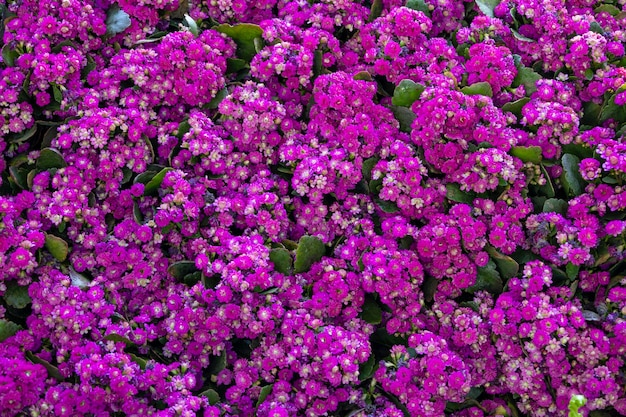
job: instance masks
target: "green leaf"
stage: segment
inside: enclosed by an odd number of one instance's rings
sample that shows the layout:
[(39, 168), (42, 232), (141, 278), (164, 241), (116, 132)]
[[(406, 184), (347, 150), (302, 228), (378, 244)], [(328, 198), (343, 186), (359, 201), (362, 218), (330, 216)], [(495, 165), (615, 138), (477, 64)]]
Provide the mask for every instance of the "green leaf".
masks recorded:
[(494, 16), (494, 10), (499, 4), (501, 0), (476, 0), (476, 3), (480, 10), (487, 16), (493, 18)]
[(257, 25), (248, 23), (240, 23), (232, 26), (228, 24), (222, 24), (212, 28), (217, 31), (225, 34), (234, 40), (237, 46), (237, 53), (238, 57), (249, 63), (256, 54), (255, 39), (261, 40), (261, 38), (263, 31), (261, 27)]
[(220, 90), (215, 97), (211, 99), (207, 105), (207, 108), (211, 109), (215, 109), (218, 108), (219, 104), (228, 96), (228, 92), (227, 88), (223, 88), (225, 89)]
[(67, 166), (63, 156), (58, 150), (51, 148), (44, 148), (41, 152), (39, 157), (36, 162), (36, 166), (40, 169), (45, 170), (53, 168), (62, 168)]
[(377, 18), (382, 14), (383, 8), (383, 1), (381, 0), (373, 0), (369, 15), (368, 22), (371, 22)]
[(131, 340), (127, 338), (115, 333), (112, 333), (107, 335), (102, 339), (109, 341), (117, 342), (121, 342), (125, 344), (127, 347), (131, 347), (135, 345)]
[(32, 301), (29, 295), (28, 290), (28, 286), (20, 286), (17, 282), (13, 281), (9, 281), (5, 283), (7, 288), (3, 297), (6, 303), (11, 306), (17, 309), (22, 309), (28, 306)]
[(487, 266), (477, 268), (478, 272), (477, 273), (476, 284), (466, 290), (467, 292), (472, 293), (483, 290), (495, 294), (500, 294), (503, 289), (503, 283), (499, 273), (497, 272), (495, 263), (490, 260)]
[(326, 249), (325, 245), (319, 238), (310, 236), (304, 236), (299, 239), (294, 265), (294, 270), (296, 273), (300, 273), (308, 271), (312, 265), (324, 256)]
[(456, 183), (450, 183), (446, 184), (447, 191), (446, 198), (452, 201), (462, 203), (472, 204), (474, 199), (472, 195), (467, 192), (461, 190), (459, 185)]
[(372, 157), (363, 161), (362, 167), (361, 169), (363, 178), (367, 181), (371, 181), (371, 174), (373, 169), (377, 163), (378, 163), (379, 159), (378, 157)]
[(507, 280), (517, 275), (519, 271), (519, 265), (514, 259), (509, 256), (499, 253), (493, 246), (488, 246), (487, 251), (492, 259), (495, 263), (497, 267), (500, 272), (501, 277)]
[(169, 266), (167, 270), (169, 274), (177, 279), (177, 280), (182, 281), (186, 275), (199, 271), (198, 270), (195, 265), (195, 262), (191, 261), (180, 261), (176, 262)]
[(579, 270), (580, 266), (572, 264), (570, 261), (566, 266), (566, 273), (567, 277), (571, 280), (575, 279), (578, 275)]
[(136, 355), (132, 353), (128, 353), (132, 360), (134, 362), (139, 366), (141, 370), (145, 370), (145, 369), (147, 365), (147, 360)]
[(273, 384), (271, 384), (263, 387), (262, 388), (259, 395), (256, 405), (258, 407), (264, 402), (271, 393), (273, 389)]
[(59, 86), (55, 84), (53, 84), (52, 87), (53, 91), (53, 95), (54, 99), (57, 103), (61, 103), (63, 99), (63, 95), (61, 91)]
[(418, 100), (425, 88), (426, 87), (421, 84), (416, 83), (409, 79), (404, 79), (395, 87), (392, 100), (392, 105), (397, 106), (409, 107), (417, 100)]
[(59, 381), (63, 381), (64, 379), (57, 367), (53, 365), (47, 361), (35, 355), (30, 351), (26, 351), (24, 356), (32, 362), (36, 364), (42, 365), (47, 371), (49, 376)]
[(567, 153), (563, 155), (562, 160), (563, 172), (560, 178), (566, 192), (570, 197), (577, 196), (583, 193), (585, 183), (579, 171), (580, 158), (572, 154)]
[(597, 14), (604, 12), (608, 13), (612, 16), (617, 16), (621, 11), (621, 10), (613, 5), (609, 4), (604, 4), (594, 9), (594, 13)]
[(594, 78), (595, 72), (591, 69), (590, 68), (586, 70), (584, 74), (586, 80), (590, 81)]
[(210, 405), (214, 405), (216, 404), (220, 401), (220, 397), (218, 393), (214, 390), (212, 389), (207, 389), (199, 394), (199, 396), (203, 396), (207, 398), (209, 402)]
[(227, 61), (227, 74), (237, 73), (239, 71), (247, 67), (248, 67), (248, 62), (242, 59), (236, 58), (228, 58)]
[(530, 97), (524, 97), (520, 99), (512, 102), (505, 103), (502, 107), (502, 111), (505, 112), (510, 112), (514, 114), (519, 117), (524, 106), (530, 101)]
[(604, 36), (605, 32), (603, 28), (597, 21), (594, 21), (590, 23), (589, 31), (597, 33)]
[(542, 157), (542, 151), (541, 147), (537, 146), (531, 146), (527, 147), (521, 146), (516, 146), (511, 149), (510, 154), (518, 158), (524, 162), (531, 162), (537, 164), (541, 163)]
[(227, 357), (226, 352), (222, 351), (219, 356), (210, 356), (209, 365), (207, 370), (209, 375), (217, 375), (221, 371), (226, 368), (227, 362)]
[(534, 39), (527, 37), (521, 34), (517, 31), (515, 29), (511, 29), (511, 32), (516, 39), (523, 42), (536, 42)]
[(293, 261), (291, 255), (289, 251), (283, 248), (275, 248), (270, 251), (270, 260), (274, 265), (274, 270), (281, 273), (285, 275), (290, 275), (292, 270)]
[(15, 64), (15, 60), (19, 56), (17, 52), (11, 49), (9, 44), (8, 43), (3, 46), (1, 51), (3, 62), (7, 67), (13, 67)]
[(174, 169), (170, 167), (166, 167), (157, 173), (145, 186), (144, 195), (155, 195), (161, 184), (164, 178), (167, 173)]
[(372, 377), (373, 373), (374, 374), (377, 363), (376, 362), (375, 356), (372, 352), (366, 362), (360, 364), (359, 369), (359, 381), (364, 381)]
[(385, 200), (376, 197), (375, 202), (376, 204), (383, 212), (388, 213), (395, 213), (399, 211), (397, 204), (391, 201)]
[(438, 279), (428, 274), (425, 274), (424, 279), (422, 286), (422, 290), (424, 294), (426, 302), (430, 302), (433, 301), (439, 281)]
[(421, 11), (430, 16), (431, 11), (430, 11), (429, 7), (425, 2), (424, 0), (408, 0), (406, 3), (406, 7), (414, 10)]
[(518, 73), (516, 77), (513, 82), (514, 86), (524, 85), (525, 89), (526, 95), (529, 95), (533, 93), (537, 90), (536, 83), (539, 80), (543, 77), (532, 69), (521, 65), (518, 69)]
[(567, 213), (568, 206), (568, 202), (562, 199), (550, 198), (545, 201), (542, 212), (553, 212), (563, 214)]
[(22, 327), (13, 322), (5, 319), (0, 319), (0, 343), (12, 336), (20, 330)]
[(9, 166), (9, 173), (10, 177), (20, 188), (24, 189), (28, 189), (28, 184), (27, 179), (28, 173), (31, 171), (27, 168), (22, 166)]
[(361, 71), (357, 73), (353, 76), (353, 78), (354, 80), (373, 81), (371, 74), (367, 71)]
[(360, 316), (363, 320), (370, 324), (377, 324), (381, 323), (382, 319), (382, 310), (378, 304), (371, 296), (367, 295), (363, 304), (362, 309)]
[(87, 55), (87, 64), (81, 70), (81, 79), (85, 79), (96, 67), (96, 64), (93, 58), (89, 55)]
[(407, 133), (410, 133), (412, 128), (411, 127), (413, 122), (417, 117), (414, 112), (410, 109), (405, 107), (399, 106), (392, 106), (390, 107), (394, 115), (394, 116), (398, 121), (400, 125), (400, 131)]
[(614, 119), (621, 122), (626, 121), (626, 106), (621, 106), (616, 104), (615, 101), (616, 95), (626, 90), (626, 84), (624, 84), (616, 91), (602, 107), (599, 117), (599, 121), (602, 123), (610, 119)]
[(106, 25), (108, 35), (115, 35), (122, 32), (130, 26), (131, 22), (129, 14), (124, 11), (115, 3), (113, 6), (109, 8), (107, 12)]
[(539, 187), (539, 189), (546, 197), (551, 198), (555, 197), (556, 193), (555, 192), (554, 186), (550, 177), (547, 171), (543, 165), (543, 163), (540, 167), (543, 175), (546, 180), (546, 184), (543, 185)]
[(196, 36), (198, 36), (199, 30), (198, 31), (198, 26), (196, 22), (190, 15), (186, 14), (184, 16), (184, 24), (189, 28), (190, 32)]
[(492, 88), (490, 84), (486, 82), (478, 82), (471, 85), (462, 88), (461, 90), (464, 94), (469, 95), (481, 95), (491, 97), (493, 96)]
[(7, 140), (11, 143), (16, 143), (20, 144), (25, 142), (29, 139), (34, 136), (37, 131), (37, 125), (36, 125), (25, 131), (19, 133)]
[(61, 238), (50, 234), (46, 234), (45, 241), (45, 246), (54, 258), (61, 262), (65, 261), (69, 252), (69, 247), (67, 242)]

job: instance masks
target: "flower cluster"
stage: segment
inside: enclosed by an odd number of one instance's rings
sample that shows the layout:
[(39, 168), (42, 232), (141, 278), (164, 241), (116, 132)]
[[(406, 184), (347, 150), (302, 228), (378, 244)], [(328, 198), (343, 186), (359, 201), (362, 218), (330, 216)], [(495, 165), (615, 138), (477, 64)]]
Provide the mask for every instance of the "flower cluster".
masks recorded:
[(566, 416), (572, 398), (580, 400), (581, 413), (626, 414), (626, 278), (626, 147), (626, 93), (624, 1), (599, 0), (390, 0), (358, 2), (343, 0), (52, 0), (9, 0), (0, 5), (2, 48), (0, 75), (0, 416), (150, 415), (167, 417), (470, 416)]

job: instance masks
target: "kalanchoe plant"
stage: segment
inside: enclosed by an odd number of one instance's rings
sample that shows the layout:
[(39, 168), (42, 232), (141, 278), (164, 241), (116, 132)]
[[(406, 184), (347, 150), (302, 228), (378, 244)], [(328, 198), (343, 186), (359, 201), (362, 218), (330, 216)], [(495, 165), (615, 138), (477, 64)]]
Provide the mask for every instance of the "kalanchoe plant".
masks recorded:
[(270, 0), (258, 2), (243, 0), (7, 0), (0, 11), (0, 416), (209, 416), (213, 417), (596, 416), (626, 414), (626, 113), (626, 10), (623, 1), (436, 0)]

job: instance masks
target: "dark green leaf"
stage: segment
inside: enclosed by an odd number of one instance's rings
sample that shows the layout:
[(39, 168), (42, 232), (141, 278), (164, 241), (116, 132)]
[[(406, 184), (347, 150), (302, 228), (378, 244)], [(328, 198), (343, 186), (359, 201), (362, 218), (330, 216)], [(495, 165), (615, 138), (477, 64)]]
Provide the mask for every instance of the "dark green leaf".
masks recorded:
[(51, 364), (47, 361), (35, 355), (31, 352), (27, 351), (24, 356), (32, 362), (36, 364), (42, 365), (47, 371), (49, 376), (59, 381), (63, 381), (64, 379), (57, 367)]
[(225, 34), (234, 40), (237, 46), (237, 53), (238, 57), (249, 63), (256, 54), (255, 39), (261, 40), (261, 38), (263, 31), (260, 26), (249, 23), (240, 23), (233, 26), (226, 24), (222, 24), (212, 28), (217, 31)]
[(168, 267), (168, 273), (174, 277), (178, 280), (182, 281), (185, 276), (192, 273), (198, 271), (193, 261), (180, 261), (174, 263)]
[(525, 89), (526, 95), (529, 95), (533, 93), (537, 90), (536, 83), (539, 80), (543, 77), (532, 69), (524, 66), (518, 67), (518, 73), (513, 83), (514, 86), (524, 85)]
[(41, 152), (39, 157), (36, 162), (36, 166), (40, 169), (45, 170), (53, 168), (62, 168), (67, 166), (63, 156), (58, 150), (51, 148), (44, 148)]
[(565, 190), (570, 197), (577, 196), (583, 193), (585, 183), (579, 171), (580, 158), (572, 154), (567, 153), (563, 155), (562, 160), (563, 172), (560, 178)]
[(406, 3), (406, 7), (414, 10), (421, 11), (430, 16), (430, 10), (428, 4), (426, 4), (424, 0), (408, 0)]
[(537, 146), (531, 146), (527, 147), (521, 146), (516, 146), (511, 149), (510, 154), (518, 158), (524, 162), (531, 162), (537, 164), (541, 163), (542, 157), (542, 151), (541, 147)]
[(324, 256), (326, 248), (323, 242), (319, 238), (311, 236), (304, 236), (300, 238), (296, 252), (296, 256), (294, 264), (294, 270), (296, 273), (300, 273), (308, 271), (312, 265)]
[(210, 100), (211, 101), (207, 104), (207, 108), (211, 109), (215, 109), (218, 108), (219, 104), (228, 96), (228, 92), (227, 88), (223, 88), (225, 89), (220, 90), (214, 98)]
[(25, 131), (21, 132), (14, 136), (9, 138), (7, 142), (14, 143), (23, 143), (27, 141), (29, 139), (34, 136), (37, 131), (37, 125), (36, 125)]
[(262, 388), (257, 401), (256, 406), (259, 407), (267, 398), (271, 393), (273, 389), (273, 384), (271, 384), (263, 387)]
[(571, 280), (575, 279), (578, 275), (578, 274), (580, 267), (569, 262), (566, 266), (566, 273), (567, 277)]
[(360, 316), (363, 320), (370, 324), (377, 324), (381, 323), (382, 319), (382, 311), (380, 307), (376, 301), (370, 296), (366, 296), (365, 299)]
[(136, 355), (132, 353), (129, 353), (129, 355), (133, 361), (134, 362), (139, 366), (141, 370), (145, 370), (147, 364), (147, 360)]
[(392, 105), (397, 106), (409, 107), (417, 100), (418, 100), (425, 88), (422, 84), (418, 84), (409, 79), (404, 79), (395, 87), (392, 100)]
[(493, 18), (494, 16), (494, 10), (499, 4), (501, 0), (476, 0), (476, 3), (481, 11), (487, 16)]
[(22, 327), (13, 322), (5, 319), (0, 319), (0, 343), (17, 333)]
[(293, 261), (291, 255), (289, 251), (283, 248), (275, 248), (270, 251), (270, 260), (274, 265), (274, 270), (281, 273), (285, 275), (290, 275), (292, 270)]
[(551, 198), (555, 197), (556, 193), (555, 192), (554, 186), (550, 177), (547, 171), (543, 165), (541, 165), (541, 171), (543, 175), (546, 180), (546, 184), (543, 185), (539, 187), (539, 189), (543, 195), (544, 195), (549, 198)]
[(52, 86), (53, 91), (53, 95), (54, 99), (57, 103), (61, 103), (63, 99), (63, 95), (59, 86), (54, 84)]
[(9, 166), (9, 173), (10, 177), (20, 188), (24, 189), (28, 189), (28, 185), (27, 176), (30, 171), (27, 167), (21, 166)]
[(226, 352), (222, 351), (219, 356), (211, 356), (210, 358), (209, 365), (207, 370), (209, 375), (217, 375), (221, 371), (226, 368), (227, 362), (227, 357)]
[(161, 184), (164, 178), (167, 173), (174, 169), (170, 167), (166, 167), (156, 174), (145, 186), (144, 195), (155, 195)]
[(376, 198), (375, 201), (376, 204), (383, 212), (388, 213), (395, 213), (399, 211), (397, 204), (391, 201), (385, 200), (379, 199), (381, 198)]
[(363, 178), (367, 181), (371, 181), (371, 173), (376, 164), (378, 163), (379, 159), (378, 157), (372, 157), (363, 161), (362, 168), (362, 170), (361, 168)]
[(11, 306), (17, 309), (22, 309), (28, 306), (32, 301), (29, 295), (27, 286), (21, 286), (15, 281), (9, 281), (5, 283), (7, 288), (3, 297), (6, 303)]
[(359, 381), (364, 381), (372, 377), (375, 371), (376, 366), (376, 362), (375, 355), (372, 353), (366, 362), (360, 364), (359, 369)]
[(447, 190), (446, 197), (448, 199), (455, 202), (471, 204), (473, 203), (474, 197), (467, 192), (461, 190), (459, 185), (456, 183), (449, 183), (445, 185)]
[(589, 81), (591, 81), (594, 77), (595, 72), (591, 69), (587, 69), (585, 72), (585, 78)]
[(483, 290), (495, 294), (500, 294), (503, 289), (503, 282), (498, 272), (497, 272), (495, 263), (490, 260), (488, 266), (477, 268), (478, 272), (477, 273), (476, 284), (466, 290), (470, 293)]
[(45, 241), (45, 246), (54, 258), (61, 262), (65, 261), (69, 252), (69, 247), (67, 242), (61, 238), (50, 234), (46, 234)]
[(530, 101), (530, 97), (524, 97), (515, 101), (506, 103), (502, 107), (502, 111), (505, 112), (510, 112), (514, 114), (519, 117), (524, 106)]
[(236, 58), (228, 58), (227, 61), (227, 74), (230, 74), (235, 73), (247, 67), (249, 63), (242, 59)]
[(545, 201), (542, 212), (553, 212), (563, 214), (567, 213), (568, 206), (568, 202), (562, 199), (550, 198)]
[(124, 343), (127, 347), (131, 347), (135, 344), (129, 339), (120, 335), (115, 333), (112, 333), (105, 336), (104, 339), (105, 340), (116, 342), (120, 342)]
[(210, 405), (214, 405), (216, 404), (220, 401), (220, 397), (218, 393), (214, 390), (212, 389), (207, 389), (199, 394), (199, 396), (203, 396), (207, 398), (209, 402)]
[(401, 131), (407, 133), (411, 133), (411, 126), (413, 122), (416, 118), (416, 116), (414, 112), (408, 108), (400, 106), (392, 106), (390, 107), (394, 114), (394, 116), (399, 123)]
[(494, 247), (488, 246), (487, 251), (492, 259), (495, 263), (497, 267), (500, 272), (501, 277), (507, 280), (517, 275), (519, 271), (519, 265), (514, 259), (509, 256), (499, 253)]
[(369, 15), (368, 22), (371, 22), (380, 16), (383, 10), (384, 5), (382, 0), (373, 0)]
[(8, 43), (3, 46), (1, 51), (3, 62), (7, 67), (12, 67), (15, 65), (14, 60), (19, 56), (17, 52), (11, 49), (9, 44)]
[(425, 296), (425, 300), (429, 302), (433, 300), (439, 281), (438, 279), (428, 274), (425, 274), (424, 279), (422, 286), (422, 290)]
[(493, 96), (492, 88), (490, 84), (486, 82), (478, 82), (471, 85), (462, 88), (461, 90), (464, 94), (469, 95), (481, 95), (491, 97)]

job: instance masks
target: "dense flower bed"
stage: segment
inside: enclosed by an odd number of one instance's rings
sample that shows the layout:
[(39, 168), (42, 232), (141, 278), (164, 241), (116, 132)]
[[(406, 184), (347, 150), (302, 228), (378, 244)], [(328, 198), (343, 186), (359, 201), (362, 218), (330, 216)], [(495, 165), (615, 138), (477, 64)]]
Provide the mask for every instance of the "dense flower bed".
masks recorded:
[(626, 54), (626, 9), (624, 0), (378, 0), (359, 2), (344, 0), (9, 0), (0, 5), (2, 44), (0, 95), (0, 416), (455, 416), (607, 416), (626, 413)]

